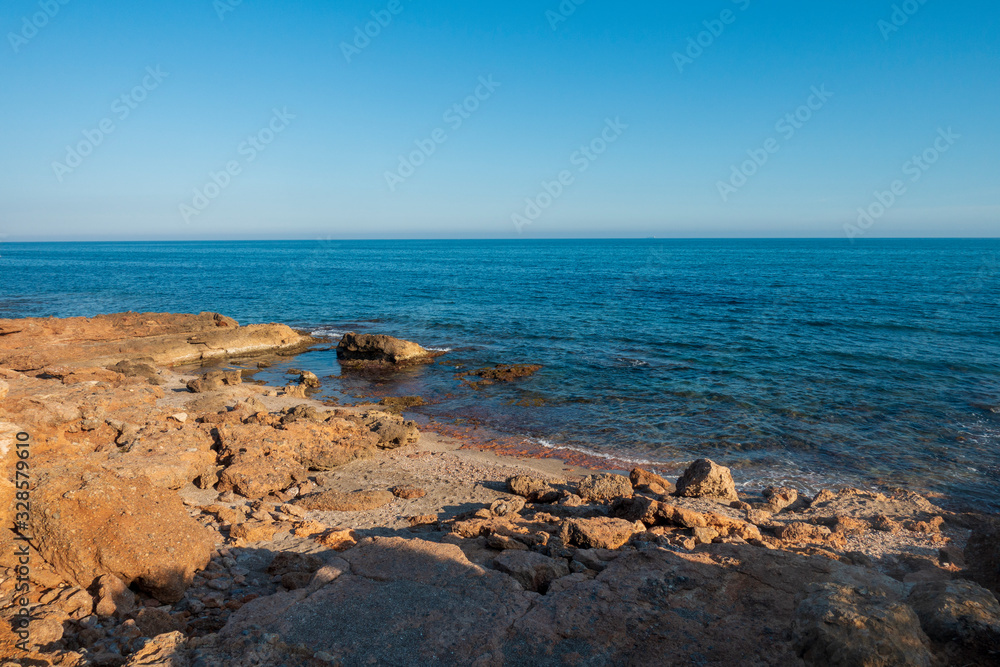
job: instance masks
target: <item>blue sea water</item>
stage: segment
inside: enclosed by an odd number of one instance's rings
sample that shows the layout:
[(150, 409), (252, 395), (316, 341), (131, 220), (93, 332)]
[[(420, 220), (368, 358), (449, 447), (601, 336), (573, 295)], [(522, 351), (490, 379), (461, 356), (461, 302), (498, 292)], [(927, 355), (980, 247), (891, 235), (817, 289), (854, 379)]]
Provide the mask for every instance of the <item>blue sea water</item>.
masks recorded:
[[(0, 247), (0, 317), (91, 315), (117, 311), (220, 312), (246, 323), (275, 321), (337, 337), (346, 330), (391, 334), (450, 351), (437, 362), (381, 379), (342, 375), (332, 350), (310, 352), (287, 363), (326, 376), (325, 394), (347, 401), (354, 395), (421, 395), (431, 403), (413, 412), (444, 422), (461, 417), (529, 442), (651, 462), (671, 473), (697, 457), (710, 457), (731, 467), (744, 484), (792, 483), (809, 490), (841, 483), (899, 485), (941, 493), (959, 505), (1000, 506), (1000, 240), (649, 240), (595, 241), (450, 241), (5, 244)], [(455, 373), (497, 363), (538, 363), (544, 366), (533, 378), (472, 390)], [(256, 376), (277, 382), (284, 365)]]

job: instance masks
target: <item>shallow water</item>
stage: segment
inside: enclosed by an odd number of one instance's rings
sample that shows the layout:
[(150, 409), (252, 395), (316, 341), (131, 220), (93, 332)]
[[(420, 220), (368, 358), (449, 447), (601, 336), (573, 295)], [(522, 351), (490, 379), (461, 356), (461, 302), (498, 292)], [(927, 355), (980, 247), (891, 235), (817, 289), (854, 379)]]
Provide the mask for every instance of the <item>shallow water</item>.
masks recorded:
[[(359, 395), (421, 395), (431, 403), (413, 411), (445, 422), (459, 416), (532, 442), (661, 463), (666, 469), (705, 455), (731, 466), (740, 481), (757, 484), (791, 479), (805, 488), (841, 483), (899, 484), (946, 494), (958, 502), (1000, 507), (1000, 240), (871, 240), (852, 244), (842, 240), (638, 240), (630, 241), (324, 242), (253, 242), (77, 244), (5, 244), (0, 247), (0, 317), (89, 315), (117, 311), (222, 312), (244, 322), (275, 321), (336, 337), (346, 330), (392, 334), (450, 351), (435, 362), (380, 380), (350, 375), (326, 381), (324, 394), (348, 401)], [(543, 363), (535, 377), (474, 390), (462, 385), (456, 372), (501, 363)], [(310, 369), (322, 377), (342, 375), (333, 351), (316, 351), (256, 376), (274, 382), (287, 365)]]

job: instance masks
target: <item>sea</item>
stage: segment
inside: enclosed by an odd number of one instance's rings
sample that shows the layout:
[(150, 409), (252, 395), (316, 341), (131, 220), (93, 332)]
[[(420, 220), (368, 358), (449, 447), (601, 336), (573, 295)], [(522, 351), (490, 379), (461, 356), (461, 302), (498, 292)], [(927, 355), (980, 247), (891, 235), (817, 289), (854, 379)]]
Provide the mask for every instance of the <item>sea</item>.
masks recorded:
[[(848, 484), (868, 488), (902, 487), (934, 495), (955, 508), (1000, 509), (1000, 240), (633, 240), (120, 242), (0, 244), (0, 318), (85, 316), (122, 311), (219, 312), (247, 323), (280, 322), (328, 339), (328, 344), (261, 370), (247, 364), (248, 380), (288, 384), (291, 369), (311, 370), (324, 380), (319, 398), (346, 405), (391, 396), (421, 396), (426, 403), (405, 412), (425, 426), (462, 429), (472, 438), (537, 451), (575, 453), (619, 470), (638, 463), (672, 475), (703, 456), (730, 467), (744, 489), (787, 484), (806, 492)], [(333, 348), (348, 331), (394, 335), (445, 353), (430, 363), (379, 376), (341, 369)], [(468, 372), (502, 363), (541, 364), (537, 374), (507, 383), (471, 387)]]

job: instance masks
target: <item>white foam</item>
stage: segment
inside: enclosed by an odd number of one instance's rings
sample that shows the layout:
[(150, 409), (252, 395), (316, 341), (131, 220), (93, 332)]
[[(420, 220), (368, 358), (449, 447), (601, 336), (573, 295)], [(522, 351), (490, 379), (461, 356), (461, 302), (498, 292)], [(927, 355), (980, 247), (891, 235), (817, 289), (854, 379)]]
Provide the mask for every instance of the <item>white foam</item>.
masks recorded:
[(447, 348), (429, 347), (424, 348), (429, 351), (440, 352), (448, 352), (452, 351), (453, 348)]
[(665, 463), (652, 461), (647, 459), (636, 459), (623, 456), (599, 452), (582, 447), (556, 444), (544, 439), (540, 439), (528, 438), (527, 441), (541, 446), (548, 449), (573, 451), (582, 454), (593, 457), (639, 465), (656, 466), (668, 466)]

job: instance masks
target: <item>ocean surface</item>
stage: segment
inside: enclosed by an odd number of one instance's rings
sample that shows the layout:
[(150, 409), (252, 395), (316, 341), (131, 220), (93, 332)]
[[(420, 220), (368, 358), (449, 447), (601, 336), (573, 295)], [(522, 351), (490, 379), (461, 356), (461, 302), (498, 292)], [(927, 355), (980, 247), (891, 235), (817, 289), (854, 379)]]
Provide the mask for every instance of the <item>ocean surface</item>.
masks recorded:
[[(839, 484), (900, 486), (944, 494), (951, 504), (1000, 509), (1000, 240), (630, 240), (596, 241), (482, 241), (97, 243), (0, 245), (0, 317), (92, 315), (118, 311), (221, 312), (245, 323), (277, 321), (337, 339), (346, 331), (390, 334), (449, 352), (435, 362), (382, 378), (343, 374), (331, 349), (308, 353), (255, 375), (256, 379), (283, 383), (289, 366), (311, 370), (324, 379), (324, 396), (349, 404), (362, 396), (423, 396), (429, 405), (413, 408), (413, 417), (443, 423), (471, 423), (530, 447), (558, 447), (647, 463), (672, 474), (697, 457), (709, 457), (732, 467), (739, 483), (752, 487), (786, 482), (807, 490)], [(539, 363), (544, 367), (531, 378), (474, 389), (463, 384), (461, 372), (499, 363)]]

